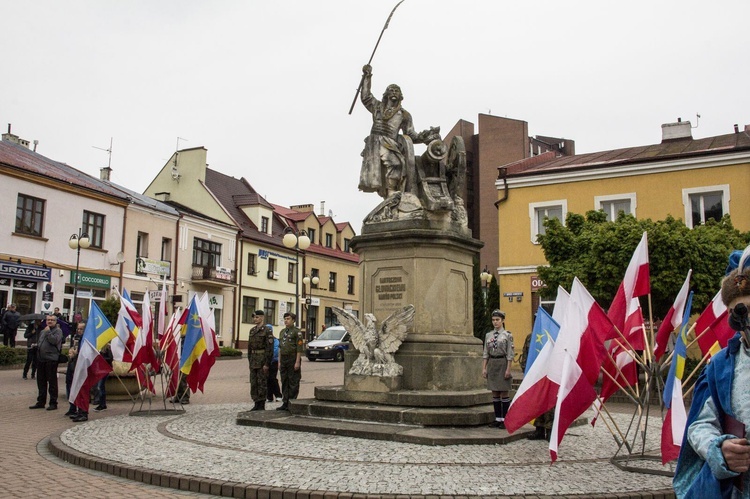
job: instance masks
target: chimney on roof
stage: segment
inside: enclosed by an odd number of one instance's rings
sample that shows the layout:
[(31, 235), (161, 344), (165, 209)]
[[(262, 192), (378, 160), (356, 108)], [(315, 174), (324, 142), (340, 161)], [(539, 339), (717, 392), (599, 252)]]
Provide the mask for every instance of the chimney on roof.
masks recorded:
[(110, 178), (112, 170), (110, 167), (104, 167), (100, 169), (100, 180), (106, 181), (110, 181)]
[(325, 216), (325, 201), (321, 201), (320, 204), (320, 216)]
[(29, 148), (30, 141), (21, 138), (11, 132), (11, 125), (9, 122), (8, 127), (8, 132), (3, 134), (2, 135), (2, 141), (7, 141), (15, 143), (23, 146)]
[(662, 129), (662, 143), (666, 141), (673, 140), (683, 139), (687, 138), (692, 139), (691, 123), (688, 121), (683, 122), (679, 117), (676, 123), (668, 123), (661, 125)]
[(734, 124), (734, 131), (735, 133), (739, 133), (739, 128), (738, 124)]

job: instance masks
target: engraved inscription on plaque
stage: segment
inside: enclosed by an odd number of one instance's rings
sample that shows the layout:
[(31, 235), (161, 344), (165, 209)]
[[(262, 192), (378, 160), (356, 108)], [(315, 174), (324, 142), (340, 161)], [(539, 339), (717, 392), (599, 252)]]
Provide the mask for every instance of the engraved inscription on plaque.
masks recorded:
[(373, 311), (377, 317), (381, 319), (389, 315), (396, 310), (401, 309), (409, 303), (408, 298), (408, 274), (401, 268), (390, 268), (384, 269), (380, 268), (374, 275), (371, 282), (371, 295), (373, 298)]

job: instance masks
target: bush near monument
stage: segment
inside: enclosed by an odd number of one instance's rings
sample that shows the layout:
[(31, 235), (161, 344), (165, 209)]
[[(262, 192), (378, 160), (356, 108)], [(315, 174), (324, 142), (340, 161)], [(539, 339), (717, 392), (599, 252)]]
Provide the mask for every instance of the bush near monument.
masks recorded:
[[(567, 214), (565, 227), (556, 219), (545, 220), (546, 234), (537, 236), (549, 265), (538, 267), (539, 276), (548, 286), (540, 291), (544, 298), (554, 298), (559, 284), (568, 290), (576, 275), (605, 310), (609, 307), (620, 284), (633, 253), (644, 231), (648, 232), (650, 276), (654, 320), (661, 319), (671, 307), (688, 271), (692, 267), (693, 313), (698, 313), (706, 307), (720, 287), (730, 252), (735, 249), (746, 247), (750, 241), (750, 232), (743, 233), (734, 228), (728, 214), (717, 222), (711, 219), (706, 224), (690, 229), (681, 221), (670, 216), (656, 223), (650, 219), (636, 219), (631, 215), (620, 214), (616, 221), (607, 221), (603, 211), (588, 211), (585, 216), (573, 213)], [(645, 316), (648, 312), (648, 302), (644, 299), (641, 303)]]

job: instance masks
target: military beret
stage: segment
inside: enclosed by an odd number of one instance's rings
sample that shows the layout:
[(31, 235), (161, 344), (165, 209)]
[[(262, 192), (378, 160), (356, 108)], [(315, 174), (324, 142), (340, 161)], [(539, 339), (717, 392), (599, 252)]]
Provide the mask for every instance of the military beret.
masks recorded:
[(265, 315), (263, 310), (257, 310), (252, 314), (255, 316), (263, 316)]

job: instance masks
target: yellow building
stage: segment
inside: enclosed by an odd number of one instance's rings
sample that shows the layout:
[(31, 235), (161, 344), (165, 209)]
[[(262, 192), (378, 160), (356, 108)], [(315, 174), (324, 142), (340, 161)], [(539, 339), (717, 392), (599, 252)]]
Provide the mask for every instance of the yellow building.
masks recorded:
[(541, 247), (535, 240), (542, 230), (545, 217), (557, 218), (564, 222), (568, 212), (583, 214), (590, 210), (604, 210), (611, 220), (620, 211), (642, 218), (663, 219), (668, 215), (681, 219), (690, 227), (730, 213), (734, 226), (743, 231), (750, 230), (750, 198), (745, 194), (750, 185), (750, 125), (729, 134), (699, 139), (692, 139), (690, 121), (662, 125), (663, 137), (661, 143), (657, 144), (562, 157), (550, 152), (502, 166), (497, 180), (498, 200), (499, 265), (497, 271), (502, 309), (507, 313), (506, 328), (513, 332), (516, 343), (520, 345), (532, 328), (534, 315), (540, 304), (538, 289), (544, 284), (537, 279), (536, 268), (546, 263)]

